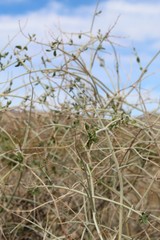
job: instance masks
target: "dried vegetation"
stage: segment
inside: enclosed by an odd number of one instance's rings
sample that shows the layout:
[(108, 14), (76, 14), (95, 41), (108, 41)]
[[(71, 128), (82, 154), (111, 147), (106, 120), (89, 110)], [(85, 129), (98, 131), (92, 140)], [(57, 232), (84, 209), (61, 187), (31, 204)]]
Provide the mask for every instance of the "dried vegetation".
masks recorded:
[[(90, 33), (64, 34), (64, 39), (55, 38), (52, 42), (46, 44), (37, 42), (35, 35), (28, 35), (26, 46), (16, 45), (12, 56), (8, 51), (1, 53), (1, 70), (7, 71), (11, 67), (19, 68), (22, 73), (4, 82), (8, 87), (1, 94), (2, 103), (0, 115), (0, 239), (5, 240), (47, 240), (51, 239), (86, 240), (93, 239), (135, 240), (160, 239), (160, 118), (158, 112), (149, 113), (145, 107), (145, 103), (142, 99), (141, 85), (150, 65), (159, 53), (157, 53), (144, 69), (141, 69), (140, 77), (125, 89), (121, 87), (119, 63), (114, 45), (110, 36), (111, 29), (104, 35), (99, 31), (94, 35), (91, 28)], [(105, 65), (105, 57), (109, 50), (116, 64), (115, 71), (111, 84), (105, 82), (93, 74), (100, 59), (99, 73), (105, 70), (110, 81), (111, 77)], [(41, 68), (33, 67), (36, 62), (28, 50), (31, 44), (42, 47), (40, 56)], [(128, 102), (128, 95), (136, 90), (141, 100), (140, 104)], [(17, 80), (23, 77), (26, 82), (21, 86), (17, 87)], [(18, 107), (14, 107), (14, 99), (22, 99)], [(142, 113), (142, 117), (134, 117), (132, 110)], [(89, 55), (91, 60), (85, 61)], [(28, 88), (25, 94), (22, 90)], [(78, 36), (78, 43), (74, 43)], [(116, 87), (111, 86), (115, 82)], [(99, 12), (95, 12), (95, 17)]]

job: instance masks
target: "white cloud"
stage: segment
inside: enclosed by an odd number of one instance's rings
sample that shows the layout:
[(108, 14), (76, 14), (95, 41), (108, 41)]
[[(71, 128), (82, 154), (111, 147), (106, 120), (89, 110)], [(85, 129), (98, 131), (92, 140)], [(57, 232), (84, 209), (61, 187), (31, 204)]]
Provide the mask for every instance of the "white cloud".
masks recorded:
[[(46, 8), (36, 11), (21, 15), (20, 14), (15, 16), (5, 15), (0, 15), (0, 21), (1, 43), (0, 48), (2, 48), (8, 41), (8, 37), (12, 38), (15, 35), (20, 31), (19, 22), (23, 30), (26, 33), (35, 33), (42, 37), (42, 38), (46, 38), (47, 34), (48, 33), (52, 31), (53, 33), (57, 32), (57, 28), (59, 27), (64, 31), (72, 32), (79, 31), (84, 31), (88, 30), (87, 25), (89, 26), (90, 18), (90, 16), (86, 14), (85, 18), (81, 11), (78, 11), (78, 14), (70, 15), (72, 14), (67, 14), (63, 13), (66, 12), (66, 13), (71, 10), (65, 10), (63, 5), (59, 3), (55, 2), (51, 3)], [(19, 35), (19, 40), (21, 40), (21, 38)], [(86, 10), (87, 12), (87, 7)]]
[[(114, 0), (110, 1), (106, 1), (102, 2), (99, 8), (103, 11), (101, 15), (97, 16), (95, 26), (96, 29), (101, 29), (107, 32), (109, 28), (115, 21), (120, 14), (120, 18), (113, 32), (118, 35), (127, 37), (133, 41), (142, 41), (150, 40), (159, 41), (160, 36), (160, 32), (157, 28), (157, 25), (160, 21), (160, 3), (154, 4), (154, 1), (148, 2), (130, 3), (126, 1), (117, 1)], [(2, 43), (5, 36), (5, 40), (8, 35), (12, 36), (19, 30), (18, 21), (19, 19), (23, 25), (28, 20), (27, 26), (25, 31), (32, 32), (37, 32), (43, 35), (45, 31), (51, 30), (55, 31), (55, 25), (61, 25), (62, 30), (70, 32), (81, 31), (88, 31), (90, 27), (95, 6), (84, 6), (75, 10), (66, 9), (65, 6), (57, 2), (51, 3), (45, 8), (39, 11), (17, 16), (0, 16), (0, 23), (1, 41)], [(16, 1), (26, 1), (24, 0), (13, 0)]]
[(115, 19), (119, 16), (120, 16), (116, 29), (116, 32), (125, 36), (127, 36), (134, 41), (145, 41), (148, 39), (159, 39), (160, 37), (160, 33), (157, 28), (158, 24), (160, 21), (160, 3), (155, 4), (154, 1), (146, 2), (142, 2), (132, 3), (128, 1), (123, 1), (125, 0), (117, 1), (113, 0), (111, 1), (107, 1), (103, 3), (103, 8), (102, 6), (103, 11), (102, 18), (99, 18), (99, 26), (101, 25), (104, 30), (105, 22), (107, 26), (108, 24), (112, 24)]

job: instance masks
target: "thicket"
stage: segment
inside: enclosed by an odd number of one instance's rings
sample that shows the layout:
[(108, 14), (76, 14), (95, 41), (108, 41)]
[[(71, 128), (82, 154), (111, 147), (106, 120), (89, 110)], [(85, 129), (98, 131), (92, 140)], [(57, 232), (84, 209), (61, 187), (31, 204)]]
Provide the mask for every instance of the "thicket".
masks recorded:
[[(141, 85), (158, 53), (153, 57), (146, 67), (140, 69), (140, 76), (125, 89), (121, 84), (121, 72), (117, 50), (117, 46), (112, 35), (113, 25), (104, 35), (100, 30), (93, 32), (93, 25), (89, 32), (71, 33), (61, 33), (58, 37), (52, 36), (52, 41), (46, 43), (38, 41), (36, 34), (24, 35), (25, 44), (17, 44), (8, 51), (11, 42), (0, 52), (0, 69), (4, 79), (1, 79), (0, 138), (0, 239), (8, 240), (19, 239), (38, 239), (42, 240), (57, 239), (75, 239), (79, 240), (100, 239), (129, 239), (141, 240), (150, 239), (160, 239), (160, 183), (159, 116), (158, 112), (148, 113), (141, 89)], [(128, 98), (135, 91), (140, 102), (132, 103), (132, 99)], [(141, 117), (136, 117), (131, 112), (141, 113)], [(136, 52), (135, 60), (140, 64), (140, 59)], [(108, 64), (113, 62), (113, 67), (110, 72)], [(95, 12), (93, 23), (95, 16), (100, 13)]]

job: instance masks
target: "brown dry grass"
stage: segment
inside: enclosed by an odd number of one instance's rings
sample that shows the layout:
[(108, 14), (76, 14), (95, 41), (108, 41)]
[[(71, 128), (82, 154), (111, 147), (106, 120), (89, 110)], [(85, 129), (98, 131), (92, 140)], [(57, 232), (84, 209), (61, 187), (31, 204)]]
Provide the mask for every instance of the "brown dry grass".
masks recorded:
[[(121, 227), (123, 239), (160, 239), (160, 195), (159, 128), (156, 122), (157, 116), (147, 117), (116, 123), (99, 118), (89, 120), (84, 117), (66, 113), (40, 113), (18, 112), (1, 112), (1, 134), (0, 138), (1, 174), (1, 195), (0, 199), (1, 211), (1, 239), (11, 240), (16, 239), (48, 239), (118, 239), (118, 233)], [(118, 170), (116, 165), (115, 158), (118, 162)]]

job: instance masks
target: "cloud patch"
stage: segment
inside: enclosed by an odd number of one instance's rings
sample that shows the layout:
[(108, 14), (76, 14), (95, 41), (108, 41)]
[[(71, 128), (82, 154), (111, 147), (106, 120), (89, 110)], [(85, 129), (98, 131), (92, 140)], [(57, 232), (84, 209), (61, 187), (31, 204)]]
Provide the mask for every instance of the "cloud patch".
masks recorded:
[[(95, 30), (99, 28), (107, 32), (110, 26), (114, 23), (118, 16), (120, 16), (118, 23), (114, 30), (115, 34), (126, 37), (133, 41), (142, 42), (147, 40), (151, 40), (158, 41), (160, 37), (160, 31), (157, 30), (157, 25), (160, 21), (160, 3), (154, 4), (154, 2), (138, 2), (119, 1), (104, 1), (100, 4), (99, 9), (102, 10), (102, 14), (96, 17)], [(56, 2), (54, 1), (44, 8), (40, 10), (23, 15), (15, 16), (0, 16), (0, 23), (1, 21), (0, 30), (2, 35), (1, 38), (3, 40), (4, 36), (12, 34), (19, 30), (18, 21), (21, 21), (21, 23), (28, 21), (26, 29), (29, 33), (35, 31), (41, 33), (41, 34), (48, 29), (54, 29), (55, 32), (54, 26), (59, 25), (63, 31), (73, 32), (82, 31), (89, 31), (92, 19), (95, 6), (85, 6), (78, 8), (74, 10), (71, 10), (61, 3)], [(18, 3), (26, 1), (27, 0), (5, 0), (6, 4), (11, 2)], [(2, 4), (1, 0), (0, 4)]]

